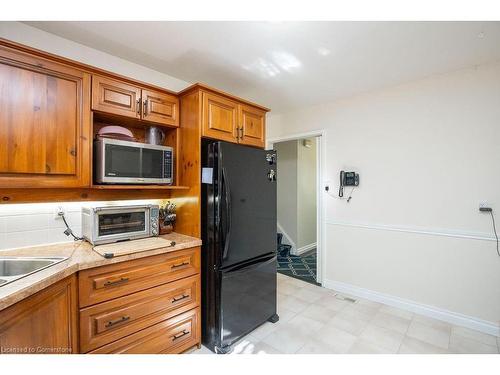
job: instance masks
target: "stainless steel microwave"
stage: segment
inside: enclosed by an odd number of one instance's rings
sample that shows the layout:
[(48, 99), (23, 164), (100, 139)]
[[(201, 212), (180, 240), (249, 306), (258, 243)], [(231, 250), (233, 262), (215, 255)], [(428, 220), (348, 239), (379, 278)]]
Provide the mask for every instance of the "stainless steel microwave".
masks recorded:
[(159, 232), (159, 205), (135, 205), (133, 206), (82, 207), (82, 233), (84, 238), (94, 245), (130, 240), (148, 237), (157, 236)]
[(106, 138), (102, 138), (94, 141), (94, 174), (96, 183), (111, 184), (173, 184), (173, 148), (171, 147), (119, 140)]

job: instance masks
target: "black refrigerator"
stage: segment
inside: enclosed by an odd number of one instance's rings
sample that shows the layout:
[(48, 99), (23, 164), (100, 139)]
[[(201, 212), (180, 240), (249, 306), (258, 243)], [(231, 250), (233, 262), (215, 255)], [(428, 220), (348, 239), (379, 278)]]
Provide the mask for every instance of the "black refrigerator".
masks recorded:
[(225, 142), (204, 140), (202, 146), (202, 343), (216, 353), (227, 353), (234, 342), (267, 321), (277, 322), (276, 292), (277, 282), (276, 225), (277, 227), (276, 152), (259, 149)]

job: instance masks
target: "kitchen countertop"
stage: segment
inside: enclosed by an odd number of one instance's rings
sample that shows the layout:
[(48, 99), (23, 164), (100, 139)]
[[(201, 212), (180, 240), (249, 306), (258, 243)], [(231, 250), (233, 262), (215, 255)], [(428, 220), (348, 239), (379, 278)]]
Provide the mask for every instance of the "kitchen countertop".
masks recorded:
[(155, 255), (167, 253), (193, 247), (201, 246), (201, 240), (196, 238), (176, 233), (160, 236), (171, 241), (175, 241), (176, 245), (172, 247), (167, 247), (120, 256), (109, 259), (103, 257), (93, 250), (93, 246), (89, 243), (85, 241), (81, 241), (70, 243), (65, 243), (53, 244), (19, 249), (5, 250), (0, 252), (0, 257), (16, 256), (45, 257), (68, 257), (68, 259), (62, 262), (0, 287), (0, 311), (67, 277), (80, 270), (97, 267)]

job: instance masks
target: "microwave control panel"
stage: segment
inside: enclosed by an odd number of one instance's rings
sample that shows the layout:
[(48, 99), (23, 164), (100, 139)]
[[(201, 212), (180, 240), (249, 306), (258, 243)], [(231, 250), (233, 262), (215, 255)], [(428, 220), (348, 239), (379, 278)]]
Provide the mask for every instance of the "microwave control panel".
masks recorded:
[(164, 155), (163, 159), (164, 163), (164, 178), (172, 178), (172, 173), (173, 167), (172, 169), (173, 162), (172, 151), (164, 151)]

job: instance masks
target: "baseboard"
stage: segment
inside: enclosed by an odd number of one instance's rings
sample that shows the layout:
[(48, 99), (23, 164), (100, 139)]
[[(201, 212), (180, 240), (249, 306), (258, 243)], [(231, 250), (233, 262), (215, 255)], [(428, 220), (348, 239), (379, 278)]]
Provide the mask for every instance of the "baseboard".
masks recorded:
[(316, 242), (296, 249), (291, 251), (291, 254), (294, 255), (300, 256), (301, 255), (308, 251), (309, 251), (317, 247), (317, 243)]
[(495, 336), (500, 337), (500, 325), (477, 318), (435, 307), (404, 299), (394, 296), (359, 287), (354, 285), (332, 280), (323, 280), (322, 286), (339, 292), (344, 293), (374, 301), (409, 311), (457, 325), (472, 329)]
[(283, 228), (280, 224), (281, 223), (277, 222), (277, 228), (278, 232), (283, 234), (283, 243), (291, 246), (291, 252), (294, 252), (296, 248), (296, 244), (295, 243), (288, 234)]

